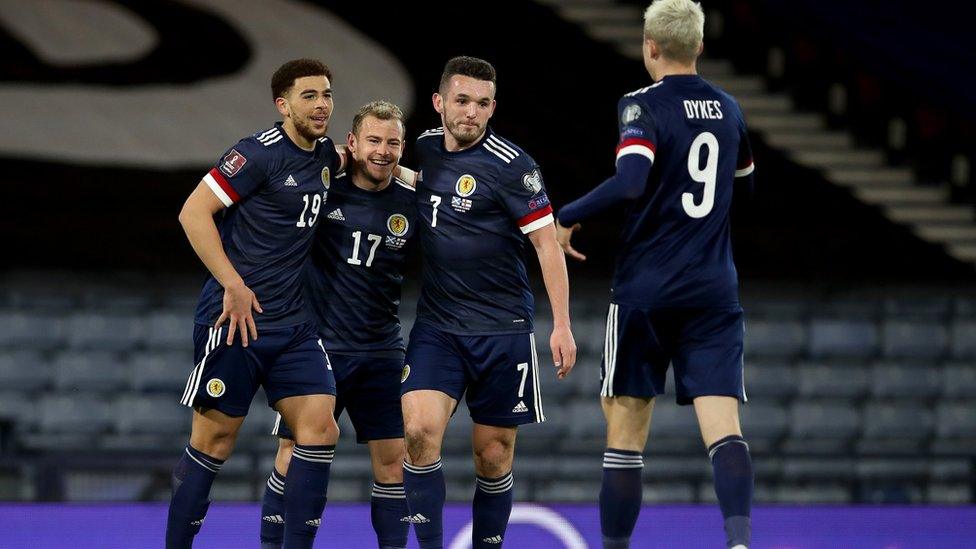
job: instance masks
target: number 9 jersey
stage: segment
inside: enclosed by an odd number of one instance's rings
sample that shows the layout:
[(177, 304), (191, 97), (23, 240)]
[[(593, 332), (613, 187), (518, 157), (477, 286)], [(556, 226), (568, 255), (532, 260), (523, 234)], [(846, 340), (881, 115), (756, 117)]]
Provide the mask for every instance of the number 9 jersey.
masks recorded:
[(619, 136), (617, 159), (636, 153), (653, 162), (644, 194), (632, 202), (625, 218), (622, 249), (616, 261), (613, 302), (647, 308), (684, 307), (733, 307), (738, 305), (738, 287), (730, 237), (730, 213), (734, 180), (751, 186), (752, 155), (741, 110), (731, 96), (696, 75), (670, 75), (653, 85), (625, 95), (618, 103)]

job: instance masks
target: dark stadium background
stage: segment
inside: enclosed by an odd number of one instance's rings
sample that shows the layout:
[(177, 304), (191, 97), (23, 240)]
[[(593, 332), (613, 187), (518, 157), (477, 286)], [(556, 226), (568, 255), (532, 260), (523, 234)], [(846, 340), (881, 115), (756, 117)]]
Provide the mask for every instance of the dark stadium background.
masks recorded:
[[(947, 506), (969, 518), (955, 522), (972, 539), (976, 490), (976, 283), (976, 60), (966, 2), (706, 0), (705, 75), (743, 95), (757, 166), (755, 195), (735, 205), (733, 237), (747, 319), (746, 384), (750, 399), (742, 420), (757, 463), (757, 505), (865, 505)], [(190, 364), (191, 310), (204, 273), (175, 220), (180, 205), (208, 167), (205, 163), (118, 163), (21, 152), (28, 135), (63, 124), (75, 106), (69, 93), (26, 113), (16, 104), (0, 105), (5, 121), (0, 147), (3, 188), (0, 210), (0, 491), (0, 521), (23, 533), (39, 528), (15, 502), (123, 502), (122, 510), (167, 501), (169, 470), (184, 442), (189, 417), (175, 402)], [(261, 55), (276, 57), (275, 43), (256, 42), (220, 7), (276, 17), (279, 2), (340, 21), (373, 42), (408, 75), (409, 135), (440, 124), (428, 102), (446, 58), (460, 54), (485, 57), (499, 69), (498, 108), (491, 125), (538, 160), (555, 207), (566, 203), (612, 174), (616, 100), (648, 82), (641, 63), (627, 54), (639, 45), (641, 1), (556, 0), (495, 3), (286, 1), (263, 2), (124, 0), (96, 2), (140, 18), (157, 36), (153, 47), (134, 60), (50, 63), (10, 21), (54, 21), (70, 0), (34, 4), (0, 1), (0, 91), (98, 88), (124, 91), (200, 84), (240, 74)], [(618, 214), (586, 222), (577, 246), (590, 260), (570, 265), (574, 323), (582, 358), (571, 381), (544, 380), (549, 424), (521, 434), (516, 498), (539, 503), (594, 504), (598, 492), (602, 429), (595, 396), (608, 285), (619, 238)], [(711, 480), (690, 411), (661, 401), (656, 413), (645, 476), (648, 505), (712, 504)], [(258, 396), (237, 453), (214, 487), (217, 501), (256, 501), (266, 477), (275, 442), (264, 433), (269, 414)], [(370, 468), (345, 426), (329, 506), (367, 501)], [(451, 500), (466, 502), (472, 485), (465, 410), (452, 423), (445, 459)], [(138, 135), (147, 120), (110, 106), (92, 121)], [(352, 71), (335, 74), (337, 115), (358, 107), (345, 101), (366, 76)], [(923, 546), (897, 534), (858, 541), (862, 547)], [(402, 306), (406, 329), (412, 323), (419, 259)], [(306, 53), (324, 60), (357, 58), (356, 46)], [(774, 544), (762, 535), (786, 524), (765, 522), (757, 515), (756, 547)], [(239, 107), (230, 96), (205, 117), (235, 117)], [(542, 284), (537, 291), (540, 335), (549, 328)], [(267, 99), (265, 116), (244, 125), (255, 131), (277, 119)], [(812, 537), (775, 541), (817, 547)], [(331, 136), (341, 139), (347, 129), (332, 123)], [(85, 135), (86, 128), (63, 128), (66, 135)], [(224, 533), (216, 518), (204, 528)], [(222, 136), (228, 146), (244, 133)], [(13, 16), (36, 9), (36, 19)], [(964, 546), (947, 536), (941, 546)], [(409, 147), (403, 164), (413, 166)]]

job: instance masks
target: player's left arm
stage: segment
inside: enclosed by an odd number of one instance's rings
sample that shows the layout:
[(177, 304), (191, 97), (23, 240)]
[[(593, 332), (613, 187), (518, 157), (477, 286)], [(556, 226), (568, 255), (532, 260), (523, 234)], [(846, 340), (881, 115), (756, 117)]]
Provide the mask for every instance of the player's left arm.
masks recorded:
[(581, 228), (580, 221), (596, 215), (620, 203), (638, 198), (646, 191), (648, 178), (655, 156), (656, 129), (653, 120), (644, 105), (635, 99), (625, 97), (618, 103), (618, 113), (620, 121), (620, 135), (616, 155), (616, 173), (584, 196), (563, 207), (559, 212), (556, 222), (557, 239), (565, 254), (583, 262), (586, 258), (571, 246), (570, 241), (573, 233)]
[(558, 378), (563, 379), (575, 365), (577, 349), (571, 330), (568, 303), (568, 276), (564, 256), (555, 237), (552, 207), (545, 188), (541, 172), (535, 162), (526, 154), (521, 154), (507, 167), (501, 176), (496, 192), (521, 232), (528, 236), (538, 255), (553, 314), (554, 328), (550, 338), (550, 347)]
[(550, 339), (550, 346), (558, 379), (565, 379), (576, 363), (577, 347), (571, 331), (569, 311), (569, 285), (565, 257), (559, 244), (556, 240), (555, 225), (551, 222), (529, 233), (528, 237), (535, 249), (538, 256), (545, 285), (551, 306), (553, 316), (554, 326)]

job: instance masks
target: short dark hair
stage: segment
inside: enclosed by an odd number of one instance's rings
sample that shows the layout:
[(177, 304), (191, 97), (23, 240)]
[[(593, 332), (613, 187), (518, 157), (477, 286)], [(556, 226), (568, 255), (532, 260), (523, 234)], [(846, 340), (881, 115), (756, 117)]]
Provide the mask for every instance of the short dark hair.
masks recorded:
[(309, 76), (326, 76), (331, 82), (332, 78), (332, 73), (328, 66), (316, 59), (306, 58), (302, 58), (289, 61), (285, 63), (276, 70), (272, 77), (271, 84), (271, 88), (273, 100), (283, 96), (293, 86), (296, 79)]
[(438, 89), (442, 89), (448, 82), (452, 76), (457, 75), (466, 76), (480, 80), (489, 81), (496, 85), (496, 72), (494, 67), (488, 62), (479, 58), (467, 56), (459, 56), (449, 59), (442, 73)]

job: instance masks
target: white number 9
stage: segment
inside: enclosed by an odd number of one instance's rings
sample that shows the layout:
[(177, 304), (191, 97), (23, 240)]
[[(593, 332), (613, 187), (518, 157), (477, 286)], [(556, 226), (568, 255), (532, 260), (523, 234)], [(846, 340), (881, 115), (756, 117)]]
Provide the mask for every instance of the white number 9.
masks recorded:
[[(709, 132), (703, 132), (696, 137), (691, 146), (688, 158), (688, 169), (690, 177), (695, 181), (705, 184), (701, 204), (695, 204), (692, 192), (686, 192), (682, 194), (682, 204), (685, 211), (690, 217), (698, 219), (704, 217), (709, 214), (714, 205), (715, 189), (716, 183), (719, 145), (715, 136)], [(699, 166), (702, 146), (707, 147), (707, 160), (704, 169)]]

